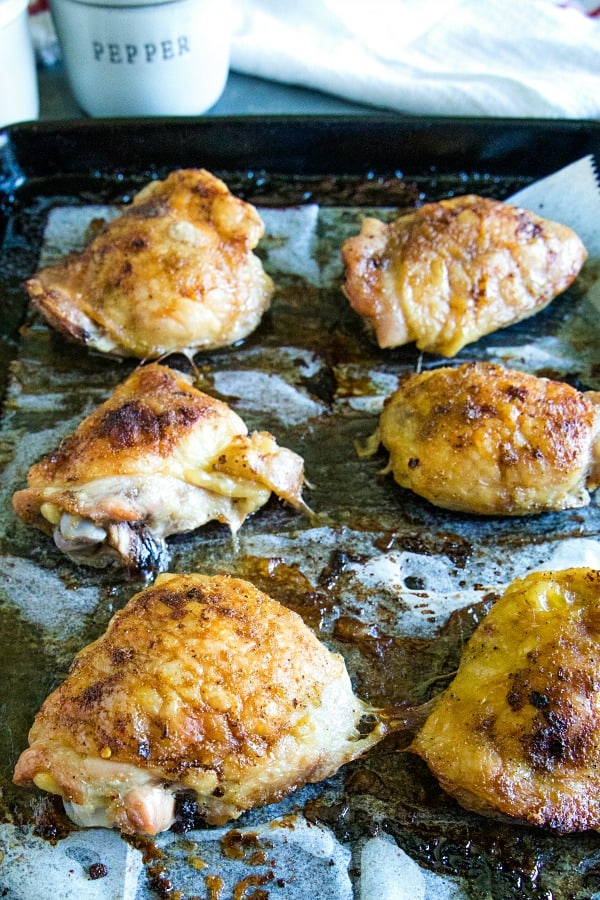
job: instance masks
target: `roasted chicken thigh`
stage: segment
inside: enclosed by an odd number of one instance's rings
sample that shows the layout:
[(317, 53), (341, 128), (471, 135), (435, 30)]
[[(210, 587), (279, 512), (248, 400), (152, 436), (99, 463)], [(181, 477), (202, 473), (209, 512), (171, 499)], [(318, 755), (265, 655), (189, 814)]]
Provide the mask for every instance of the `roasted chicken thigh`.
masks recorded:
[(424, 206), (387, 224), (374, 218), (364, 218), (360, 234), (346, 240), (341, 249), (346, 274), (343, 290), (355, 311), (370, 323), (381, 348), (392, 348), (415, 341), (419, 349), (452, 358), (462, 347), (489, 333), (537, 313), (575, 280), (588, 254), (578, 236), (567, 227), (502, 202), (469, 194)]
[(358, 727), (366, 709), (354, 696), (343, 658), (327, 649), (298, 616), (245, 581), (225, 576), (159, 575), (154, 585), (134, 596), (112, 620), (105, 634), (78, 654), (65, 681), (46, 700), (36, 718), (14, 774), (16, 784), (31, 785), (62, 796), (69, 815), (79, 824), (115, 826), (127, 833), (142, 832), (154, 834), (173, 825), (177, 794), (192, 794), (206, 823), (223, 824), (249, 808), (277, 801), (299, 786), (326, 778), (344, 764), (362, 754), (382, 737), (383, 725), (361, 739)]
[(403, 377), (396, 392), (385, 403), (377, 431), (367, 449), (374, 451), (381, 441), (390, 454), (389, 467), (396, 481), (439, 507), (462, 512), (492, 515), (518, 515), (583, 506), (590, 502), (589, 492), (600, 484), (600, 392), (581, 393), (569, 385), (487, 363), (470, 363), (455, 367), (445, 367)]
[(75, 561), (100, 566), (116, 561), (135, 571), (165, 565), (165, 538), (172, 534), (191, 531), (212, 520), (227, 524), (234, 533), (248, 516), (266, 503), (272, 492), (298, 509), (307, 509), (301, 499), (304, 480), (302, 457), (288, 449), (280, 447), (267, 431), (248, 434), (244, 421), (225, 403), (196, 389), (186, 375), (156, 363), (137, 368), (112, 396), (81, 423), (75, 433), (65, 438), (57, 449), (37, 463), (29, 470), (28, 487), (13, 495), (14, 511), (27, 523), (53, 535), (57, 546)]
[(584, 567), (554, 572), (536, 572), (512, 583), (474, 632), (465, 649), (456, 677), (444, 692), (410, 747), (424, 759), (444, 789), (466, 808), (487, 815), (501, 814), (566, 833), (600, 828), (600, 572)]
[(65, 335), (102, 352), (145, 359), (156, 358), (175, 351), (191, 352), (230, 345), (254, 331), (272, 298), (273, 284), (253, 250), (264, 233), (263, 222), (253, 206), (232, 195), (224, 183), (206, 170), (176, 170), (163, 181), (153, 181), (143, 188), (119, 217), (108, 223), (84, 250), (42, 270), (27, 281), (26, 288), (33, 303), (53, 327)]

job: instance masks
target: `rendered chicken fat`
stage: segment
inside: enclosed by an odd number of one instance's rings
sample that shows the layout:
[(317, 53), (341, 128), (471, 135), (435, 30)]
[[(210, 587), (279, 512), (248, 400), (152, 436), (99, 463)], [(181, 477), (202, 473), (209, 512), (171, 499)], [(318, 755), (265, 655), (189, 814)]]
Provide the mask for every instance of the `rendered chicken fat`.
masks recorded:
[(504, 815), (564, 833), (600, 828), (600, 572), (586, 567), (553, 572), (536, 572), (512, 583), (479, 625), (464, 650), (458, 672), (411, 745), (411, 750), (424, 759), (445, 790), (466, 808), (485, 815)]
[(354, 696), (343, 658), (329, 651), (295, 614), (245, 581), (226, 576), (160, 575), (153, 586), (135, 595), (112, 619), (105, 634), (78, 654), (64, 683), (46, 699), (29, 733), (29, 748), (22, 753), (15, 770), (14, 781), (62, 795), (67, 812), (80, 824), (115, 826), (125, 832), (157, 833), (173, 824), (178, 793), (191, 791), (206, 822), (221, 825), (249, 808), (274, 802), (306, 783), (322, 780), (369, 749), (385, 733), (381, 724), (363, 738), (357, 729), (368, 708)]
[(99, 567), (115, 561), (135, 571), (166, 566), (166, 536), (193, 530), (214, 519), (236, 531), (247, 517), (266, 503), (272, 492), (298, 509), (307, 509), (302, 500), (304, 460), (292, 451), (278, 446), (274, 437), (267, 432), (248, 433), (244, 422), (228, 405), (195, 389), (187, 376), (156, 363), (139, 368), (52, 453), (30, 468), (27, 488), (14, 494), (13, 508), (25, 522), (53, 535), (57, 547), (75, 561)]
[(103, 353), (149, 359), (177, 351), (186, 353), (235, 344), (255, 329), (271, 301), (274, 286), (253, 251), (264, 232), (263, 222), (253, 206), (232, 195), (224, 183), (205, 170), (186, 169), (173, 172), (163, 181), (151, 182), (139, 192), (118, 218), (108, 223), (82, 252), (72, 254), (56, 264), (43, 269), (27, 281), (26, 288), (34, 305), (58, 331)]
[(590, 502), (589, 492), (600, 484), (600, 392), (581, 393), (569, 385), (486, 363), (470, 363), (455, 367), (443, 367), (404, 377), (395, 393), (386, 401), (373, 445), (381, 441), (390, 454), (389, 466), (397, 482), (439, 507), (462, 512), (490, 515), (519, 515), (584, 506)]
[(419, 349), (449, 357), (456, 355), (462, 347), (491, 332), (535, 314), (572, 283), (588, 255), (577, 235), (570, 228), (501, 202), (472, 195), (427, 204), (389, 224), (370, 218), (364, 218), (360, 234), (346, 240), (341, 248), (346, 277), (343, 289), (354, 310), (371, 324), (380, 347), (389, 349), (415, 341)]

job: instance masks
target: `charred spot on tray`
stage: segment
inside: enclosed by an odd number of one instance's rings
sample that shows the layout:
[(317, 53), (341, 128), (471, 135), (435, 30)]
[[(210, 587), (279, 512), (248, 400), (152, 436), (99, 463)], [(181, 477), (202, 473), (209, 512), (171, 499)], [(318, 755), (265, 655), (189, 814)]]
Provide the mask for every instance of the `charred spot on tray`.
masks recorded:
[(422, 578), (418, 576), (407, 576), (404, 580), (404, 584), (407, 589), (413, 591), (424, 591), (426, 587), (426, 581)]
[(320, 587), (330, 589), (334, 587), (340, 577), (351, 563), (359, 563), (365, 559), (364, 555), (349, 552), (341, 550), (334, 550), (331, 555), (328, 563), (319, 574), (318, 583)]
[(176, 794), (175, 799), (174, 822), (172, 826), (172, 830), (177, 833), (185, 833), (195, 828), (199, 825), (201, 819), (198, 805), (194, 792), (190, 791), (184, 791)]
[(151, 890), (155, 892), (161, 900), (166, 900), (176, 895), (174, 885), (169, 874), (162, 863), (155, 863), (147, 865), (148, 884)]
[(311, 395), (329, 406), (333, 404), (335, 398), (337, 387), (337, 380), (333, 368), (328, 365), (321, 367), (313, 376), (308, 377), (304, 376), (300, 378), (300, 384), (308, 390)]
[[(269, 871), (265, 874), (261, 875), (251, 875), (243, 878), (234, 886), (234, 900), (244, 897), (252, 897), (252, 900), (268, 900), (272, 892), (260, 889), (276, 879), (273, 871)], [(254, 887), (256, 888), (251, 894), (247, 892)], [(260, 864), (259, 860), (256, 864)]]
[(351, 769), (344, 783), (346, 791), (351, 794), (364, 794), (378, 799), (387, 800), (391, 799), (392, 792), (378, 773), (366, 767)]
[(386, 653), (394, 644), (394, 638), (381, 631), (380, 626), (376, 623), (365, 623), (355, 617), (343, 615), (335, 621), (333, 633), (335, 638), (345, 643), (353, 643), (363, 652), (368, 655), (382, 660)]
[(395, 535), (393, 545), (399, 549), (418, 555), (429, 556), (442, 555), (447, 557), (459, 568), (464, 568), (472, 552), (472, 545), (470, 541), (460, 535), (450, 532), (439, 535), (433, 535), (422, 532), (411, 532)]
[(267, 859), (266, 850), (272, 848), (272, 844), (267, 841), (261, 841), (258, 834), (251, 832), (242, 832), (232, 829), (225, 834), (220, 842), (223, 854), (227, 858), (231, 859), (242, 860), (249, 865), (264, 865)]
[(389, 552), (394, 546), (397, 536), (395, 532), (386, 532), (376, 538), (374, 542), (375, 547), (383, 552)]
[(88, 871), (91, 880), (95, 880), (106, 877), (108, 874), (108, 868), (105, 864), (100, 862), (90, 864)]
[(379, 723), (378, 717), (371, 713), (364, 713), (361, 717), (356, 727), (359, 734), (362, 737), (369, 735)]
[(34, 835), (54, 844), (70, 835), (77, 828), (74, 824), (66, 815), (62, 800), (58, 795), (48, 795), (37, 799), (33, 810), (34, 828)]

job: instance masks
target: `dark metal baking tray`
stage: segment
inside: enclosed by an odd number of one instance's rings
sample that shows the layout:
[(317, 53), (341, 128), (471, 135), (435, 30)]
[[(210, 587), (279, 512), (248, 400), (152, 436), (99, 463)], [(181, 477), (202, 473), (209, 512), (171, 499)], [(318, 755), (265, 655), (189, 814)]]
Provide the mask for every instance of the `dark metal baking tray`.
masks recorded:
[[(600, 158), (600, 123), (591, 122), (383, 117), (354, 117), (98, 120), (22, 124), (0, 131), (0, 389), (5, 400), (0, 417), (1, 500), (0, 525), (0, 599), (3, 682), (7, 685), (0, 716), (1, 816), (23, 839), (32, 832), (59, 843), (70, 830), (53, 802), (11, 786), (11, 772), (38, 704), (63, 675), (75, 651), (103, 630), (111, 614), (138, 586), (113, 575), (77, 569), (11, 517), (10, 495), (27, 474), (13, 464), (21, 444), (59, 428), (124, 377), (130, 366), (76, 349), (31, 320), (22, 284), (36, 266), (51, 209), (123, 202), (148, 179), (180, 167), (203, 166), (224, 178), (232, 190), (264, 209), (317, 208), (318, 253), (335, 258), (340, 234), (353, 228), (365, 210), (409, 207), (454, 193), (472, 192), (501, 198), (591, 152)], [(495, 577), (541, 561), (562, 543), (600, 537), (599, 507), (516, 520), (482, 519), (435, 510), (378, 475), (384, 457), (360, 461), (353, 447), (375, 428), (375, 405), (397, 375), (422, 363), (413, 346), (385, 352), (374, 348), (334, 282), (318, 287), (289, 270), (281, 275), (273, 307), (255, 334), (237, 349), (198, 356), (196, 362), (214, 388), (217, 373), (259, 372), (262, 378), (276, 374), (302, 395), (313, 414), (305, 421), (256, 407), (248, 396), (225, 396), (253, 427), (268, 427), (282, 444), (302, 452), (313, 489), (308, 500), (322, 518), (328, 537), (317, 556), (305, 521), (274, 503), (248, 523), (235, 549), (220, 526), (172, 541), (172, 567), (194, 566), (239, 573), (300, 612), (321, 638), (344, 654), (359, 694), (377, 703), (421, 702), (446, 683)], [(349, 854), (348, 879), (358, 897), (362, 848), (375, 834), (392, 839), (427, 873), (443, 876), (445, 881), (426, 880), (426, 897), (588, 898), (600, 891), (600, 838), (595, 833), (566, 837), (466, 813), (444, 794), (421, 762), (402, 752), (403, 740), (392, 738), (366, 759), (351, 765), (327, 784), (305, 789), (280, 808), (252, 813), (234, 826), (253, 828), (292, 810), (329, 832)], [(573, 333), (572, 311), (580, 300), (576, 292), (558, 300), (539, 316), (466, 347), (458, 359), (491, 358), (514, 360), (518, 350), (520, 367), (548, 375), (552, 367), (526, 355), (543, 338), (570, 340), (569, 361), (554, 373), (581, 387), (598, 387), (597, 332)], [(403, 554), (423, 567), (405, 577), (402, 590), (421, 595), (422, 634), (406, 626), (405, 601), (352, 575), (388, 553)], [(22, 607), (14, 606), (16, 571), (29, 560), (58, 583), (73, 608), (44, 623), (32, 607), (57, 602), (40, 591)], [(172, 862), (158, 878), (152, 846), (143, 846), (146, 873), (138, 896), (192, 895), (181, 866)], [(266, 896), (296, 897), (295, 889), (319, 897), (319, 875), (302, 868), (296, 886), (267, 876), (269, 849), (257, 869)], [(465, 586), (465, 600), (442, 624), (432, 584), (440, 566), (453, 584)], [(233, 863), (226, 853), (208, 860), (223, 875)], [(288, 354), (282, 367), (281, 347), (293, 347), (302, 365)], [(30, 900), (25, 886), (16, 900)]]

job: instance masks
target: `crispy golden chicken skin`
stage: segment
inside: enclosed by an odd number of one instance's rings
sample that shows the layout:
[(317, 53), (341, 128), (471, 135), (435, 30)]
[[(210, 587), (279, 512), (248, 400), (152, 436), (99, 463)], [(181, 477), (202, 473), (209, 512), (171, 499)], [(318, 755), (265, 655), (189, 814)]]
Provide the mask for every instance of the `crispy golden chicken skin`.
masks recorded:
[(397, 482), (439, 507), (461, 512), (489, 515), (519, 515), (584, 506), (590, 502), (589, 492), (600, 484), (600, 392), (581, 393), (569, 385), (487, 363), (470, 363), (455, 367), (444, 367), (404, 377), (395, 393), (385, 402), (378, 429), (369, 446), (374, 451), (380, 441), (390, 453), (389, 467)]
[(185, 375), (156, 362), (136, 369), (114, 392), (111, 397), (81, 423), (75, 433), (64, 438), (57, 450), (36, 463), (29, 471), (27, 488), (13, 494), (13, 507), (22, 520), (54, 536), (56, 545), (75, 561), (100, 566), (116, 561), (135, 571), (166, 565), (165, 538), (172, 534), (191, 531), (212, 520), (227, 524), (234, 533), (248, 516), (266, 503), (272, 492), (298, 509), (307, 509), (302, 500), (304, 462), (299, 455), (279, 445), (267, 431), (248, 434), (244, 421), (226, 404), (196, 389)]
[(383, 734), (381, 726), (362, 739), (357, 728), (366, 708), (354, 696), (343, 658), (327, 649), (298, 616), (245, 581), (225, 576), (159, 575), (154, 585), (134, 596), (113, 618), (104, 635), (77, 654), (65, 682), (47, 698), (30, 729), (29, 744), (16, 765), (14, 780), (19, 785), (34, 785), (63, 797), (68, 814), (79, 824), (116, 826), (124, 832), (157, 833), (173, 824), (178, 793), (193, 792), (201, 816), (210, 824), (223, 824), (249, 808), (274, 802), (303, 785), (326, 778), (344, 764), (365, 752)]
[(264, 226), (255, 208), (231, 194), (224, 183), (205, 170), (175, 170), (163, 181), (151, 182), (139, 192), (118, 218), (108, 223), (82, 252), (71, 254), (62, 261), (40, 271), (25, 283), (33, 304), (56, 330), (99, 351), (121, 356), (151, 359), (176, 351), (191, 352), (230, 345), (245, 337), (256, 328), (272, 297), (273, 285), (253, 250), (264, 233)]
[(410, 748), (424, 759), (444, 789), (468, 809), (487, 815), (504, 814), (534, 825), (547, 827), (565, 833), (600, 828), (600, 571), (578, 567), (558, 572), (537, 572), (513, 582), (477, 628), (466, 647), (456, 677), (443, 694)]
[(387, 224), (372, 218), (364, 218), (360, 234), (346, 240), (341, 248), (346, 277), (343, 289), (354, 310), (371, 324), (381, 348), (392, 348), (415, 341), (419, 349), (452, 358), (462, 347), (489, 333), (537, 313), (574, 281), (588, 255), (586, 249), (572, 229), (502, 202), (470, 195), (428, 204)]

